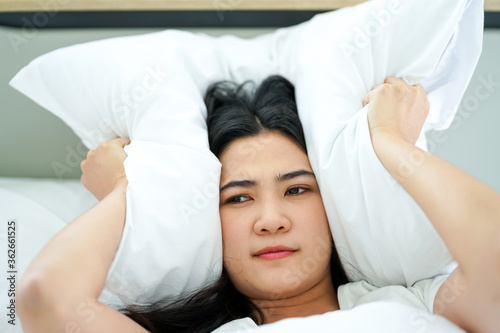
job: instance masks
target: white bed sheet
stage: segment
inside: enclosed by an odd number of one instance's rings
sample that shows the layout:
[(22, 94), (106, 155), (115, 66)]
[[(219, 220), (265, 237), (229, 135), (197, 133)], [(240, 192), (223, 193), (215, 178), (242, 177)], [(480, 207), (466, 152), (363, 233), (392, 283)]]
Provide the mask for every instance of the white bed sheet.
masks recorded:
[(17, 194), (42, 206), (55, 215), (67, 224), (97, 203), (97, 199), (83, 187), (79, 180), (75, 179), (59, 180), (60, 179), (27, 178), (0, 177), (0, 188)]
[[(14, 178), (0, 177), (0, 219), (2, 226), (0, 232), (0, 239), (2, 258), (0, 266), (7, 277), (14, 275), (16, 283), (34, 257), (53, 236), (78, 216), (98, 202), (81, 184), (79, 180), (38, 179), (30, 178)], [(12, 298), (9, 295), (10, 283), (4, 276), (0, 281), (0, 303), (6, 314), (2, 313), (2, 320), (0, 324), (0, 333), (23, 333), (17, 316), (14, 321), (15, 325), (9, 323), (10, 318), (5, 315), (10, 313), (8, 307)], [(7, 255), (8, 237), (8, 227), (13, 225), (14, 220), (15, 230), (15, 263), (13, 268), (8, 267)], [(107, 292), (103, 292), (99, 300), (116, 307), (121, 304), (118, 298)], [(6, 273), (12, 271), (16, 273)]]
[(297, 333), (309, 332), (320, 333), (342, 332), (343, 333), (387, 333), (464, 333), (464, 331), (454, 324), (443, 317), (437, 315), (433, 315), (416, 308), (399, 303), (388, 301), (366, 303), (349, 310), (335, 311), (324, 314), (301, 318), (290, 318), (268, 325), (264, 325), (254, 329), (245, 329), (233, 331), (223, 331), (219, 333), (272, 333), (276, 332)]

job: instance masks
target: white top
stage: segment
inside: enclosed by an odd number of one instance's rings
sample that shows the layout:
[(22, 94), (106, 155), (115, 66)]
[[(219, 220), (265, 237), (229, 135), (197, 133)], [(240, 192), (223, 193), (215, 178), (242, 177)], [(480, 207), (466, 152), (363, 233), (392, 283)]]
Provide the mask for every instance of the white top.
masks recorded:
[(254, 321), (251, 318), (247, 317), (246, 318), (238, 319), (227, 323), (213, 331), (211, 332), (214, 333), (228, 333), (236, 331), (242, 331), (240, 330), (250, 329), (258, 327)]
[[(419, 281), (410, 287), (397, 286), (375, 287), (364, 281), (355, 282), (340, 286), (338, 290), (338, 299), (341, 310), (348, 310), (362, 304), (379, 301), (390, 301), (402, 303), (406, 305), (412, 306), (432, 314), (434, 300), (437, 292), (448, 275), (438, 275), (436, 277)], [(254, 328), (258, 327), (254, 321), (247, 317), (229, 322), (212, 332), (213, 333), (223, 333)]]

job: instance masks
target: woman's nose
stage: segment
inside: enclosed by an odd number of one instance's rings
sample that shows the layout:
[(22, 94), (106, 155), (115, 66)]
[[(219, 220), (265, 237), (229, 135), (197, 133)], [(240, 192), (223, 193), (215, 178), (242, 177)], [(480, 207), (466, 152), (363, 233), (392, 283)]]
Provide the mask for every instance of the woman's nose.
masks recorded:
[(256, 233), (261, 235), (266, 234), (272, 234), (280, 232), (286, 232), (290, 230), (291, 226), (291, 222), (280, 208), (274, 205), (265, 205), (268, 207), (263, 207), (258, 218), (255, 222), (254, 226), (254, 230)]

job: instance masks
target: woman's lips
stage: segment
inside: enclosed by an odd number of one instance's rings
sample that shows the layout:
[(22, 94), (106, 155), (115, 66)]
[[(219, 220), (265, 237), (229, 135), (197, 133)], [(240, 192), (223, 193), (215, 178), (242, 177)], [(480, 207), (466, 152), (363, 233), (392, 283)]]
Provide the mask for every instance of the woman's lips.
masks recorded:
[(274, 246), (272, 247), (266, 247), (260, 250), (254, 254), (254, 256), (263, 259), (277, 259), (286, 257), (296, 252), (296, 250), (285, 246)]
[(269, 252), (258, 255), (257, 256), (258, 258), (265, 259), (276, 259), (286, 257), (294, 253), (296, 251), (284, 250), (279, 250), (281, 251)]

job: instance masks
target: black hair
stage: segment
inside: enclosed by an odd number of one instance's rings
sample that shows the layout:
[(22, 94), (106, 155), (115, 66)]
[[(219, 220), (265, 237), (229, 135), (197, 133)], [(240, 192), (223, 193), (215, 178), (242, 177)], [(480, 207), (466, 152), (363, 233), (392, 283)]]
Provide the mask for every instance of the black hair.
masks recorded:
[(224, 81), (213, 84), (208, 88), (205, 97), (205, 103), (207, 107), (207, 121), (210, 149), (218, 158), (227, 145), (237, 139), (256, 135), (270, 131), (277, 131), (289, 137), (307, 153), (306, 145), (302, 126), (298, 116), (294, 88), (290, 82), (281, 76), (275, 75), (269, 77), (261, 83), (253, 95), (246, 88), (251, 81), (247, 81), (240, 85), (230, 81)]
[(237, 291), (231, 282), (227, 271), (223, 268), (222, 274), (215, 283), (192, 293), (182, 295), (174, 299), (168, 298), (142, 306), (129, 306), (121, 311), (130, 318), (146, 329), (153, 333), (176, 332), (210, 332), (235, 319), (249, 317), (259, 324), (263, 323), (264, 317), (261, 311), (249, 300), (243, 295)]
[[(218, 158), (230, 143), (237, 139), (254, 136), (266, 132), (278, 132), (288, 137), (307, 153), (303, 129), (298, 116), (293, 85), (282, 76), (274, 75), (264, 80), (254, 93), (246, 88), (251, 81), (247, 81), (239, 85), (229, 81), (216, 82), (208, 87), (204, 99), (207, 109), (207, 121), (210, 149)], [(143, 306), (130, 306), (120, 311), (153, 333), (166, 332), (210, 332), (232, 320), (249, 317), (258, 324), (264, 324), (264, 315), (260, 309), (237, 290), (230, 281), (227, 271), (223, 268), (221, 276), (215, 283), (193, 293), (182, 295), (176, 299), (166, 299)], [(349, 282), (334, 244), (333, 244), (330, 265), (332, 281), (335, 289)]]

